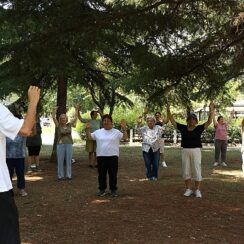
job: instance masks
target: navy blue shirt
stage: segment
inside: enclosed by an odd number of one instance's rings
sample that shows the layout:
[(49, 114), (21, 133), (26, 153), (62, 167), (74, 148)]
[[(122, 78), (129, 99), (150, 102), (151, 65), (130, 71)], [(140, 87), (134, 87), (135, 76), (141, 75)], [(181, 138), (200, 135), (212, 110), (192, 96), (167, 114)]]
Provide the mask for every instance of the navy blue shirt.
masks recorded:
[(201, 140), (201, 135), (204, 130), (204, 124), (196, 126), (192, 131), (191, 129), (191, 131), (187, 129), (187, 125), (182, 125), (184, 124), (175, 123), (177, 124), (177, 128), (180, 132), (182, 137), (181, 142), (181, 147), (186, 148), (200, 148), (202, 147)]

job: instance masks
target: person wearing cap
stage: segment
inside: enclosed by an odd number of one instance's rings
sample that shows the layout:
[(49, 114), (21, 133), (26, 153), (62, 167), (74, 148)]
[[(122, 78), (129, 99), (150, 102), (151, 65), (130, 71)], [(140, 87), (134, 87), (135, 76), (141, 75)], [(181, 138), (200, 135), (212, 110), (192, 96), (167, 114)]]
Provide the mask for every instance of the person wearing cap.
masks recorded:
[[(99, 113), (101, 117), (101, 113), (98, 111), (100, 110), (92, 110), (90, 113), (90, 115), (91, 119), (85, 119), (81, 117), (80, 111), (80, 107), (79, 106), (78, 119), (83, 123), (88, 123), (88, 121), (91, 125), (91, 133), (101, 128), (101, 120), (97, 119)], [(96, 162), (96, 140), (92, 140), (87, 137), (86, 140), (86, 147), (85, 145), (86, 150), (88, 153), (89, 167), (92, 168), (97, 167)]]
[(208, 119), (204, 124), (198, 125), (198, 121), (197, 117), (194, 113), (190, 113), (187, 117), (187, 125), (180, 124), (175, 121), (173, 116), (171, 113), (169, 104), (167, 107), (167, 111), (168, 117), (175, 129), (177, 129), (180, 131), (182, 139), (181, 141), (182, 153), (182, 161), (183, 177), (185, 181), (186, 190), (184, 196), (188, 197), (194, 194), (191, 188), (191, 184), (193, 179), (195, 182), (195, 196), (200, 199), (202, 196), (200, 189), (202, 179), (201, 170), (201, 150), (202, 146), (201, 141), (201, 135), (204, 130), (208, 128), (208, 126), (212, 123), (214, 112), (214, 104), (212, 101), (209, 106), (209, 115)]
[[(162, 136), (160, 140), (160, 158), (161, 164), (163, 167), (167, 167), (167, 165), (165, 161), (164, 144), (164, 134), (162, 134)], [(155, 113), (155, 117), (156, 121), (155, 125), (158, 125), (162, 127), (163, 129), (164, 127), (168, 122), (170, 120), (167, 118), (168, 119), (163, 119), (161, 114), (162, 113), (158, 111)]]
[(143, 126), (141, 126), (142, 120), (140, 116), (137, 120), (136, 129), (138, 133), (142, 136), (142, 151), (145, 164), (146, 172), (146, 176), (149, 180), (153, 180), (154, 181), (158, 179), (158, 168), (160, 157), (160, 141), (162, 136), (163, 130), (163, 129), (160, 125), (155, 125), (155, 117), (152, 115), (147, 115), (146, 120), (147, 125)]

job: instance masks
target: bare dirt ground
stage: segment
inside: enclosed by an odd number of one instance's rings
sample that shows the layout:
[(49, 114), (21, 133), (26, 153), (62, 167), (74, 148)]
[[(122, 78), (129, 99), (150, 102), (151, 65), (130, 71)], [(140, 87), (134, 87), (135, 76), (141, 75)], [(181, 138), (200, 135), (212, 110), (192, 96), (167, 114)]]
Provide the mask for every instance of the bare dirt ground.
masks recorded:
[(88, 168), (87, 155), (84, 151), (76, 151), (75, 156), (77, 162), (73, 164), (73, 180), (57, 182), (56, 177), (56, 165), (48, 162), (48, 158), (43, 157), (41, 163), (42, 171), (33, 173), (26, 177), (26, 189), (29, 195), (25, 197), (16, 196), (16, 200), (19, 210), (22, 243), (42, 244), (47, 243), (56, 244), (79, 244), (100, 243), (104, 244), (135, 243), (244, 243), (244, 181), (240, 177), (240, 170), (241, 160), (238, 153), (229, 153), (232, 163), (230, 168), (225, 169), (219, 168), (214, 170), (208, 159), (213, 152), (206, 150), (203, 154), (203, 172), (205, 179), (202, 187), (203, 199), (192, 197), (183, 197), (184, 187), (181, 175), (180, 149), (168, 149), (167, 163), (169, 167), (166, 169), (159, 167), (159, 180), (155, 182), (146, 181), (143, 161), (139, 147), (130, 148), (122, 147), (120, 160), (118, 177), (119, 197), (113, 199), (110, 195), (103, 197), (96, 197), (97, 185), (97, 170)]

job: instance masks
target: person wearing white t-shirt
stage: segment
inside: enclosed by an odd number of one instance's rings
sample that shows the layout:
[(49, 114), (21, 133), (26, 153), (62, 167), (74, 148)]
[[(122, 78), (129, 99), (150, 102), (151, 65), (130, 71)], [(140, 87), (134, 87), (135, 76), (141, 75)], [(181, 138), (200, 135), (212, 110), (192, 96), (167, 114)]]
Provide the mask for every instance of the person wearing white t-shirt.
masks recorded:
[(121, 121), (121, 126), (122, 132), (118, 130), (113, 128), (113, 124), (112, 117), (107, 114), (102, 117), (102, 124), (103, 128), (97, 130), (92, 133), (90, 131), (92, 125), (88, 122), (86, 125), (86, 133), (88, 138), (92, 140), (96, 140), (97, 146), (96, 151), (98, 167), (98, 172), (99, 190), (97, 196), (106, 196), (107, 180), (107, 172), (109, 176), (109, 184), (112, 196), (115, 197), (117, 196), (117, 176), (118, 168), (119, 146), (121, 139), (127, 139), (126, 125), (125, 121)]
[(0, 164), (0, 243), (13, 244), (19, 244), (20, 240), (18, 214), (17, 208), (14, 200), (11, 180), (9, 174), (8, 168), (6, 162), (6, 136), (13, 140), (18, 134), (22, 136), (28, 136), (30, 135), (35, 122), (36, 112), (36, 108), (39, 100), (40, 94), (40, 89), (34, 86), (30, 86), (28, 93), (29, 102), (28, 109), (25, 119), (19, 119), (14, 116), (6, 107), (0, 104)]

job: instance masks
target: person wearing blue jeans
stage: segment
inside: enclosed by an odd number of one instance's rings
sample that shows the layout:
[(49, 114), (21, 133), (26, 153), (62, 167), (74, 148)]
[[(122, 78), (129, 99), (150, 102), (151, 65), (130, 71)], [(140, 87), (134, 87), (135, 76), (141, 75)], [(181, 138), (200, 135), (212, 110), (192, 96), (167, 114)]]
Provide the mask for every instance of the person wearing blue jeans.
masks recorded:
[(58, 179), (63, 179), (64, 177), (64, 160), (66, 163), (66, 174), (68, 179), (71, 179), (72, 177), (72, 144), (57, 144), (57, 153), (58, 171)]
[[(7, 137), (6, 140), (6, 161), (8, 168), (11, 180), (11, 182), (15, 171), (17, 178), (17, 186), (19, 190), (19, 194), (22, 196), (27, 196), (27, 194), (25, 190), (25, 167), (26, 145), (26, 138), (20, 135), (17, 135), (14, 140), (11, 139)], [(21, 112), (20, 106), (18, 103), (14, 103), (12, 107), (10, 110), (15, 117), (19, 119), (23, 119)]]
[(57, 158), (58, 168), (57, 166), (58, 172), (58, 180), (62, 180), (65, 179), (64, 172), (64, 163), (66, 160), (66, 176), (68, 180), (72, 180), (72, 146), (73, 142), (72, 135), (72, 127), (74, 127), (76, 123), (78, 111), (78, 107), (77, 105), (74, 119), (70, 122), (68, 122), (68, 118), (66, 114), (62, 114), (60, 115), (58, 121), (56, 118), (57, 109), (55, 108), (52, 113), (52, 117), (56, 127), (57, 133), (57, 149), (56, 147)]
[(154, 180), (158, 178), (158, 169), (160, 157), (160, 151), (159, 149), (155, 152), (154, 153), (151, 147), (148, 152), (143, 151), (143, 156), (145, 163), (146, 171), (146, 175), (148, 179)]
[(158, 178), (158, 168), (160, 157), (160, 140), (162, 136), (163, 130), (161, 126), (157, 125), (155, 125), (155, 120), (154, 116), (152, 116), (148, 115), (146, 119), (147, 125), (140, 127), (141, 121), (142, 123), (141, 117), (138, 118), (136, 128), (136, 129), (140, 135), (141, 133), (142, 139), (142, 146), (143, 156), (145, 164), (146, 170), (146, 177), (150, 180), (157, 180)]

